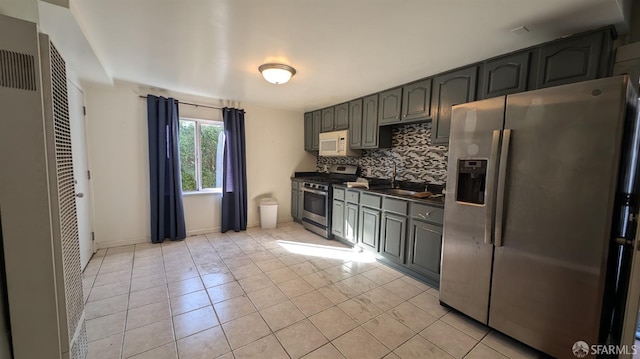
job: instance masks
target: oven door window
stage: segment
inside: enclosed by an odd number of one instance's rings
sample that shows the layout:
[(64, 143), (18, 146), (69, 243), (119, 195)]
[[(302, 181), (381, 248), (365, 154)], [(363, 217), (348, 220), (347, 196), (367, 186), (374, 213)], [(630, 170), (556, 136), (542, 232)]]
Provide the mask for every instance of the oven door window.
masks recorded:
[(304, 210), (313, 214), (324, 217), (326, 213), (326, 195), (322, 195), (304, 191)]

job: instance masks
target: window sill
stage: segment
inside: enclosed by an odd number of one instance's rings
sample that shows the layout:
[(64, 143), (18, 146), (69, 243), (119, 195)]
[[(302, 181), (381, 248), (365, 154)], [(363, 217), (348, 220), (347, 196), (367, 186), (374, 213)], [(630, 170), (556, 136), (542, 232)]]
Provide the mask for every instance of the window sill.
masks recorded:
[(182, 192), (183, 197), (185, 197), (203, 195), (222, 194), (222, 192), (221, 188), (218, 188), (214, 189), (210, 189), (199, 191)]

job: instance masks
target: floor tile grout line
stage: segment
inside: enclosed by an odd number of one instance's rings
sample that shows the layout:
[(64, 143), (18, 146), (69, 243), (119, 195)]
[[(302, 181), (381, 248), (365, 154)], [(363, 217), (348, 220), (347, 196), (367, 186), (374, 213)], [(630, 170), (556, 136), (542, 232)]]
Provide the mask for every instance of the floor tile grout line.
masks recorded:
[[(280, 268), (276, 268), (271, 271), (286, 268), (290, 270), (293, 270), (292, 266), (294, 266), (300, 263), (309, 262), (313, 258), (291, 262), (286, 263), (281, 261), (281, 257), (286, 257), (287, 255), (277, 251), (274, 248), (266, 247), (261, 243), (269, 243), (269, 241), (260, 241), (250, 235), (248, 237), (234, 238), (229, 238), (233, 242), (233, 246), (241, 251), (240, 255), (247, 258), (248, 262), (254, 264), (258, 268), (260, 272), (254, 275), (264, 275), (266, 272), (259, 266), (256, 264), (264, 261), (269, 259), (264, 259), (260, 260), (250, 255), (257, 252), (263, 252), (268, 253), (275, 259), (283, 263), (284, 267)], [(336, 281), (335, 279), (329, 283), (317, 288), (310, 283), (312, 289), (308, 292), (316, 291), (317, 289), (322, 297), (326, 298), (332, 305), (328, 308), (323, 309), (326, 310), (333, 307), (339, 308), (338, 305), (349, 300), (353, 299), (358, 296), (380, 287), (386, 290), (390, 290), (384, 287), (391, 282), (403, 278), (402, 275), (391, 280), (382, 282), (376, 281), (372, 281), (375, 285), (375, 287), (368, 287), (363, 291), (361, 286), (360, 288), (354, 291), (358, 294), (352, 295), (344, 295), (344, 292), (338, 290), (340, 288), (331, 288), (337, 290), (346, 297), (346, 299), (335, 303), (325, 296), (326, 295), (319, 291), (319, 289), (329, 286), (334, 286), (366, 272), (373, 270), (378, 266), (361, 271), (359, 270), (350, 272), (348, 277), (340, 278)], [(190, 257), (198, 272), (198, 276), (202, 284), (204, 284), (204, 282), (202, 278), (203, 275), (197, 264), (200, 263), (194, 259), (193, 253), (195, 246), (191, 246), (187, 244), (184, 246), (188, 249)], [(392, 310), (396, 307), (427, 291), (417, 287), (413, 286), (412, 284), (405, 281), (407, 285), (411, 285), (415, 288), (423, 290), (422, 291), (412, 296), (405, 299), (401, 297), (403, 301), (399, 303), (394, 307), (382, 312), (379, 316)], [(227, 260), (225, 261), (220, 255), (220, 253), (216, 247), (211, 243), (211, 239), (208, 237), (206, 237), (208, 244), (217, 254), (222, 260), (229, 270), (228, 264), (232, 257), (227, 255)], [(297, 276), (286, 281), (281, 281), (277, 283), (273, 283), (273, 287), (274, 286), (281, 290), (281, 285), (289, 281), (302, 278), (306, 282), (308, 283), (307, 279), (303, 278), (304, 276), (312, 273), (301, 275), (295, 271)], [(333, 262), (331, 265), (313, 273), (321, 272), (333, 268), (340, 266), (346, 269), (345, 265), (348, 265), (349, 261), (342, 261), (337, 263)], [(249, 240), (249, 239), (259, 246), (261, 247), (256, 250), (252, 250), (252, 244), (243, 245), (243, 244), (236, 241), (236, 239), (243, 240)], [(284, 301), (290, 301), (297, 307), (293, 299), (308, 293), (309, 292), (304, 293), (300, 293), (294, 297), (290, 297), (286, 295)], [(234, 278), (233, 282), (236, 282), (242, 288), (244, 295), (250, 294), (245, 290), (245, 288), (240, 285), (239, 281), (243, 278), (238, 279), (235, 275), (231, 274)], [(261, 312), (256, 307), (256, 312), (250, 313), (252, 314), (257, 312), (264, 322), (264, 318)], [(217, 312), (214, 306), (214, 311), (218, 320), (219, 324), (222, 325), (219, 317)], [(347, 333), (356, 328), (367, 323), (365, 322), (361, 324), (357, 323), (356, 327), (347, 332)], [(320, 312), (307, 316), (305, 313), (305, 319), (307, 319), (314, 315), (319, 314)], [(308, 321), (312, 324), (315, 329), (319, 330), (314, 323), (310, 320)], [(271, 334), (275, 334), (275, 332), (269, 326), (269, 331)], [(268, 307), (263, 308), (262, 310), (266, 309), (272, 306), (278, 305), (280, 303), (276, 303)], [(270, 234), (269, 234), (272, 240), (279, 240)], [(213, 308), (214, 304), (209, 297), (209, 302)], [(354, 318), (347, 314), (347, 318), (356, 319)], [(259, 238), (265, 238), (263, 233)], [(348, 283), (342, 283), (352, 288)], [(164, 266), (165, 275), (166, 277), (166, 266)], [(328, 338), (320, 331), (324, 337), (328, 340)], [(167, 285), (167, 291), (168, 289), (168, 280), (165, 284)], [(204, 287), (204, 290), (208, 289), (205, 284)], [(369, 277), (365, 276), (363, 277), (371, 280)], [(442, 317), (439, 317), (438, 320), (442, 320)], [(175, 327), (174, 329), (174, 339), (175, 337)], [(225, 334), (225, 338), (229, 341)], [(334, 341), (329, 341), (327, 342), (331, 343)], [(228, 301), (234, 298), (229, 298)], [(268, 334), (264, 336), (271, 335)], [(283, 345), (280, 343), (281, 347)], [(252, 302), (249, 296), (250, 301)], [(292, 323), (291, 325), (296, 324)], [(285, 329), (281, 328), (280, 330)], [(251, 343), (246, 344), (250, 345)], [(235, 350), (242, 348), (241, 347)], [(317, 348), (313, 350), (317, 350)], [(372, 318), (368, 319), (371, 320)]]

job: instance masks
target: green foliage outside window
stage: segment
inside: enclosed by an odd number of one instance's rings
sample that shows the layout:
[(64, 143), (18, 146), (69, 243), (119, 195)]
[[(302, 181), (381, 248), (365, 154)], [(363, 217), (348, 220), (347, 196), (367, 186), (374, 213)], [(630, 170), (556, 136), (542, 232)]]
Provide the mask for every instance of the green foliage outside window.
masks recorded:
[[(179, 134), (180, 142), (180, 160), (182, 180), (182, 190), (186, 192), (219, 187), (222, 185), (216, 183), (216, 153), (218, 146), (219, 135), (223, 130), (222, 125), (202, 122), (198, 126), (196, 121), (190, 120), (180, 120)], [(201, 179), (202, 183), (199, 189), (197, 176), (198, 162), (197, 152), (200, 152), (201, 161), (200, 165), (201, 171)], [(199, 127), (199, 133), (200, 147), (198, 150), (195, 133)]]

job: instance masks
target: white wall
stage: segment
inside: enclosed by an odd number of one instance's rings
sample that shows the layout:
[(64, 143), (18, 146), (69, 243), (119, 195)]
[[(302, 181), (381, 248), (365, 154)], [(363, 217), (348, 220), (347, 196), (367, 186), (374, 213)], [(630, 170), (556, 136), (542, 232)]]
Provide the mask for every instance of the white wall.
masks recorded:
[[(101, 248), (149, 241), (150, 236), (147, 124), (146, 101), (137, 96), (149, 93), (175, 97), (182, 101), (219, 106), (232, 105), (222, 101), (159, 90), (125, 82), (116, 82), (115, 86), (85, 85), (89, 161), (91, 166), (94, 210), (94, 228), (97, 246)], [(303, 112), (273, 109), (249, 104), (234, 104), (245, 109), (247, 153), (248, 199), (249, 208), (248, 217), (249, 226), (259, 225), (258, 200), (264, 196), (275, 196), (279, 201), (279, 221), (290, 220), (290, 177), (294, 171), (311, 171), (315, 169), (315, 157), (303, 151)], [(220, 194), (200, 194), (184, 196), (186, 228), (189, 235), (220, 230)], [(180, 105), (180, 116), (217, 120), (221, 120), (221, 111), (199, 107)]]

